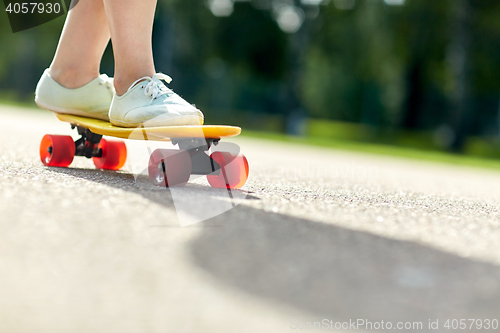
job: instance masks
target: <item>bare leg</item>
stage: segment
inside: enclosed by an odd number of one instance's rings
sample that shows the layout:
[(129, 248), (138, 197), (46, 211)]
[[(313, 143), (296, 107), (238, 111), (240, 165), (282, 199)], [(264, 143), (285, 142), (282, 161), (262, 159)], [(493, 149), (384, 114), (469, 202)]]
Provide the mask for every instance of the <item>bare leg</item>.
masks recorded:
[[(164, 88), (164, 84), (161, 80), (170, 81), (170, 77), (156, 73), (152, 53), (152, 29), (157, 0), (83, 0), (71, 12), (68, 18), (53, 62), (50, 69), (51, 78), (46, 75), (42, 76), (37, 87), (35, 100), (43, 108), (57, 112), (82, 115), (93, 118), (108, 119), (114, 126), (135, 127), (140, 125), (153, 126), (198, 125), (204, 122), (202, 112), (173, 92)], [(114, 86), (116, 91), (114, 96), (108, 80), (96, 79), (99, 74), (99, 66), (103, 52), (109, 40), (110, 35), (112, 40), (115, 62)], [(134, 82), (142, 78), (148, 83), (134, 86), (131, 94), (125, 94)], [(67, 88), (77, 88), (89, 82), (88, 89), (66, 89), (53, 82), (52, 78)]]
[(50, 67), (50, 74), (53, 79), (65, 87), (71, 89), (80, 87), (93, 80), (99, 75), (99, 71), (101, 59), (106, 47), (109, 42), (110, 35), (104, 7), (103, 0), (85, 0), (79, 2), (68, 14), (55, 56)]
[(152, 50), (152, 28), (157, 0), (104, 0), (104, 4), (111, 35), (115, 60), (115, 68), (114, 83), (117, 95), (120, 96), (124, 94), (133, 82), (142, 77), (148, 76), (152, 77), (155, 73)]

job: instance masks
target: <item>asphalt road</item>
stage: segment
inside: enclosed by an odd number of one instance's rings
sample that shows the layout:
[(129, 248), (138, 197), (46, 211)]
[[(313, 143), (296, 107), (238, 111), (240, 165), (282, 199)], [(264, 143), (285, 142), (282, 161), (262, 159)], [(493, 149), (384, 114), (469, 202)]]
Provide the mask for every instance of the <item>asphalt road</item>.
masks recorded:
[[(91, 161), (79, 157), (68, 169), (43, 167), (38, 156), (39, 141), (44, 134), (72, 134), (68, 125), (57, 121), (50, 112), (0, 106), (0, 332), (293, 332), (294, 323), (326, 319), (338, 322), (361, 319), (373, 322), (422, 322), (426, 332), (429, 321), (439, 320), (439, 331), (450, 332), (443, 327), (447, 319), (500, 319), (500, 172), (308, 147), (244, 138), (231, 140), (240, 146), (250, 162), (250, 180), (231, 200), (226, 191), (210, 188), (204, 179), (197, 179), (183, 188), (171, 191), (153, 187), (144, 176), (133, 176), (134, 151), (140, 155), (146, 148), (135, 145), (125, 172), (96, 171)], [(205, 221), (180, 228), (180, 223), (193, 222), (210, 215), (216, 215)]]

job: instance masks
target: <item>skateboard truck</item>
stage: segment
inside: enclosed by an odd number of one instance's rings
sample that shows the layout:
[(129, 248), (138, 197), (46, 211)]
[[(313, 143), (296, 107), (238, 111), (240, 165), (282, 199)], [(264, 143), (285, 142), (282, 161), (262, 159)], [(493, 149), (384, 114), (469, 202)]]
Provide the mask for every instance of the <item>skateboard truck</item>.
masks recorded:
[(102, 137), (102, 135), (96, 134), (92, 132), (88, 129), (78, 126), (72, 125), (72, 129), (77, 127), (78, 133), (82, 137), (75, 141), (75, 156), (84, 156), (88, 158), (97, 157), (102, 157), (102, 150), (98, 147)]
[(218, 175), (220, 170), (220, 165), (215, 161), (208, 155), (206, 153), (212, 145), (217, 145), (220, 139), (190, 138), (185, 139), (171, 139), (172, 144), (179, 146), (179, 149), (187, 151), (190, 155), (191, 159), (192, 169), (191, 174), (200, 175), (210, 175), (208, 174)]

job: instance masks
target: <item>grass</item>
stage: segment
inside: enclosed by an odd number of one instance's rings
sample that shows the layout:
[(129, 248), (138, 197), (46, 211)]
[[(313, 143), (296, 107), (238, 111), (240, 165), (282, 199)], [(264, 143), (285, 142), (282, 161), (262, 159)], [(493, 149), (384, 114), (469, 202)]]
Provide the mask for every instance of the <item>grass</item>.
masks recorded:
[(311, 137), (300, 137), (290, 136), (285, 134), (262, 132), (244, 129), (242, 133), (242, 137), (251, 137), (291, 143), (295, 144), (306, 145), (351, 151), (390, 156), (426, 161), (436, 162), (464, 166), (477, 167), (500, 170), (500, 160), (496, 159), (449, 153), (445, 152), (424, 150), (405, 147), (401, 147), (375, 143), (358, 142), (334, 139), (330, 139)]

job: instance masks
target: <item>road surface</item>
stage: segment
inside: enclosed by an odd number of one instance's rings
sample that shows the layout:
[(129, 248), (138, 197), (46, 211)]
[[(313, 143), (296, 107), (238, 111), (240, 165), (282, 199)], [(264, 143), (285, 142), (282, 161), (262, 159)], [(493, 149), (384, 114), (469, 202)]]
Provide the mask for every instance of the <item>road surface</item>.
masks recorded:
[[(98, 171), (90, 161), (79, 157), (67, 170), (42, 166), (38, 156), (39, 141), (45, 133), (72, 134), (69, 125), (59, 122), (50, 112), (1, 106), (0, 142), (0, 332), (293, 332), (326, 318), (335, 332), (335, 323), (360, 320), (391, 323), (422, 322), (425, 332), (429, 322), (439, 321), (439, 331), (450, 331), (443, 327), (447, 319), (500, 319), (500, 172), (280, 143), (242, 137), (231, 140), (240, 146), (250, 162), (250, 179), (231, 202), (224, 190), (211, 189), (202, 178), (174, 191), (152, 187), (143, 176), (134, 176), (128, 163), (124, 172)], [(190, 215), (216, 214), (218, 207), (235, 207), (202, 222), (180, 228), (181, 219)], [(370, 331), (369, 327), (360, 326), (357, 331)]]

